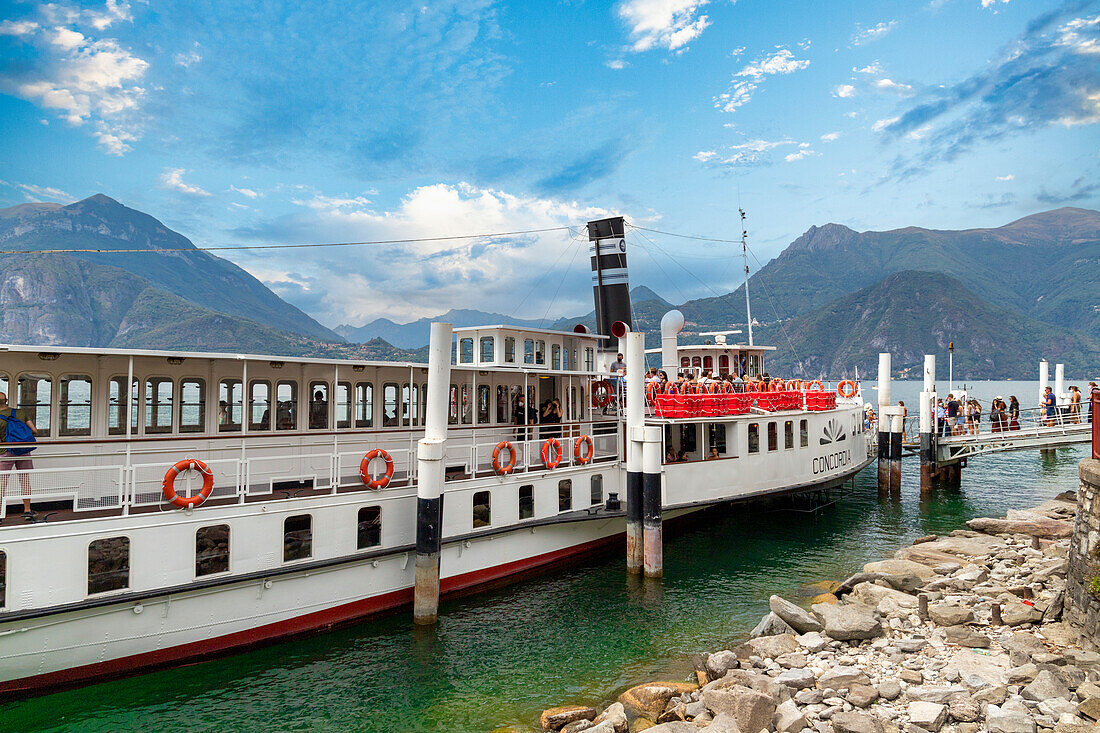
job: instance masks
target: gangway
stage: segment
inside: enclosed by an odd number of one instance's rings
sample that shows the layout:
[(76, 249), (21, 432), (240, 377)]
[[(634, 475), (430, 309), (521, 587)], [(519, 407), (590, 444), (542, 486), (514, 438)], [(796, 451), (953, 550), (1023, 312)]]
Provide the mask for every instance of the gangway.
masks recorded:
[(1066, 407), (1061, 407), (1053, 417), (1047, 417), (1043, 408), (1021, 410), (1019, 420), (1010, 422), (1006, 417), (1003, 421), (965, 424), (954, 433), (942, 434), (946, 429), (942, 428), (935, 441), (936, 463), (940, 467), (966, 461), (970, 458), (1000, 452), (1023, 450), (1044, 450), (1089, 442), (1091, 435), (1090, 415), (1087, 402), (1082, 412), (1072, 412)]

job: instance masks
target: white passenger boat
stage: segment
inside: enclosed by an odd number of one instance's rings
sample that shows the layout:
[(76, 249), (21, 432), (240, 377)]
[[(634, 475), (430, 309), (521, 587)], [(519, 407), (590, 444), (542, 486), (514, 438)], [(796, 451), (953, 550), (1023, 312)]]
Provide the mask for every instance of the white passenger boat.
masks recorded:
[[(26, 695), (198, 659), (332, 626), (410, 604), (413, 598), (420, 487), (429, 393), (447, 395), (442, 462), (439, 592), (457, 593), (562, 562), (624, 538), (628, 428), (608, 379), (615, 338), (596, 334), (489, 325), (454, 330), (451, 363), (430, 378), (427, 364), (291, 358), (281, 356), (0, 345), (0, 388), (39, 430), (32, 468), (0, 473), (0, 692)], [(834, 488), (868, 464), (873, 453), (859, 394), (838, 397), (829, 384), (765, 392), (650, 390), (643, 417), (646, 428), (659, 428), (665, 462), (659, 467), (660, 515), (668, 519), (732, 499)], [(599, 332), (630, 316), (622, 223), (617, 218), (589, 224)], [(675, 311), (666, 320), (661, 364), (667, 369), (762, 372), (769, 347), (741, 344), (678, 345)], [(517, 425), (516, 415), (556, 397), (562, 406), (561, 424)], [(34, 511), (33, 522), (21, 515), (26, 501)]]

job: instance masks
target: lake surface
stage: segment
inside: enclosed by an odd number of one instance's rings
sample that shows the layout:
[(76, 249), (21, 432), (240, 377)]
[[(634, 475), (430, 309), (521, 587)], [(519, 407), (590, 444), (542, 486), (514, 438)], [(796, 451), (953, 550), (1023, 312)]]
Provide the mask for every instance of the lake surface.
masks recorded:
[[(626, 575), (620, 553), (583, 560), (581, 566), (533, 578), (484, 594), (442, 603), (437, 629), (414, 629), (409, 611), (329, 633), (217, 660), (0, 706), (0, 729), (18, 731), (112, 731), (131, 729), (166, 731), (484, 731), (511, 725), (533, 730), (542, 709), (567, 702), (605, 703), (625, 686), (659, 678), (688, 679), (690, 654), (726, 648), (740, 640), (767, 610), (767, 598), (774, 592), (796, 599), (819, 592), (808, 585), (818, 580), (839, 579), (922, 535), (959, 529), (967, 519), (1032, 506), (1077, 485), (1077, 463), (1087, 454), (1084, 446), (1058, 450), (1052, 457), (1029, 451), (973, 459), (963, 472), (961, 489), (920, 500), (917, 459), (905, 458), (901, 499), (879, 498), (874, 464), (833, 495), (839, 501), (815, 513), (735, 507), (694, 515), (676, 536), (665, 538), (665, 579), (648, 583)], [(969, 390), (985, 404), (996, 395), (1016, 394), (1025, 406), (1038, 398), (1036, 383), (977, 382)], [(919, 382), (894, 382), (893, 397), (915, 405)], [(870, 389), (864, 399), (878, 402)]]

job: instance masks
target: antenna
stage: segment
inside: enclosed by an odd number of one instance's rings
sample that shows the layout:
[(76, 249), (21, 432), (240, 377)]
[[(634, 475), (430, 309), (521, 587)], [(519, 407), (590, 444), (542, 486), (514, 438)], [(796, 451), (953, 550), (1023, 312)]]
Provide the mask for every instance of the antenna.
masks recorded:
[(752, 320), (749, 296), (749, 268), (747, 256), (747, 231), (745, 227), (746, 213), (744, 209), (739, 207), (739, 211), (742, 227), (742, 234), (741, 238), (745, 275), (745, 286), (746, 312), (748, 328), (748, 345), (753, 346), (753, 339)]

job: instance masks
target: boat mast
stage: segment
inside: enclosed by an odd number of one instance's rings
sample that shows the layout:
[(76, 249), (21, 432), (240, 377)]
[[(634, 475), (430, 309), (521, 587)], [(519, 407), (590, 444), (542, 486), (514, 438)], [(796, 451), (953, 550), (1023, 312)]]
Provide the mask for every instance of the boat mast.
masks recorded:
[(742, 224), (742, 235), (741, 239), (745, 274), (745, 285), (746, 313), (748, 328), (748, 345), (753, 346), (753, 339), (752, 320), (749, 296), (749, 268), (747, 256), (747, 230), (745, 230), (745, 224), (746, 214), (743, 208), (739, 208), (739, 211)]

